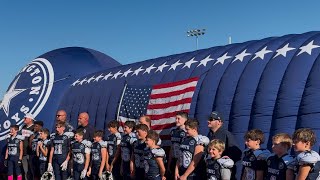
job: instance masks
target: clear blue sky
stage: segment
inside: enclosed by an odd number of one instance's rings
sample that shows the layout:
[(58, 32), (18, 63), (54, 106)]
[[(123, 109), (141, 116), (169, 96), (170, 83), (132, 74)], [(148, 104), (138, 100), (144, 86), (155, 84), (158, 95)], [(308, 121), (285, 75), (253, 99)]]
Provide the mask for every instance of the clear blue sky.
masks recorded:
[(86, 47), (100, 51), (112, 57), (121, 63), (126, 64), (153, 58), (195, 50), (196, 46), (195, 38), (188, 38), (186, 31), (197, 28), (206, 28), (206, 34), (199, 38), (199, 49), (227, 44), (229, 35), (234, 43), (274, 36), (320, 30), (319, 11), (320, 1), (271, 0), (267, 1), (248, 0), (242, 1), (236, 0), (232, 1), (196, 0), (163, 0), (159, 1), (143, 0), (131, 1), (115, 0), (103, 1), (65, 0), (45, 1), (35, 0), (33, 1), (0, 1), (0, 57), (1, 61), (0, 72), (0, 98), (1, 100), (10, 83), (21, 68), (39, 55), (58, 48), (73, 46)]

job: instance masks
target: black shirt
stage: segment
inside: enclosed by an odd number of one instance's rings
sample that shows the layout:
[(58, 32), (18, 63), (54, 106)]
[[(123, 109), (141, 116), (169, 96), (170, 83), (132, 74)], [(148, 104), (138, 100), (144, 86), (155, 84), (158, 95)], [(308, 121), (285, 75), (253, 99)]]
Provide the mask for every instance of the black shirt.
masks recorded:
[(90, 126), (92, 125), (88, 125), (84, 127), (82, 126), (78, 126), (77, 130), (81, 129), (83, 132), (83, 140), (93, 141), (93, 135), (95, 130), (94, 127)]

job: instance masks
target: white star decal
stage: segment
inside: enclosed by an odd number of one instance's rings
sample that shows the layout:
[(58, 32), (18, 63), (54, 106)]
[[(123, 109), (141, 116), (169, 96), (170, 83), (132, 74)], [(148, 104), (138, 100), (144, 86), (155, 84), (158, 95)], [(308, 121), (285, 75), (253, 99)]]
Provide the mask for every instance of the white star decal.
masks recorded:
[(166, 64), (168, 62), (163, 63), (161, 66), (159, 66), (155, 72), (159, 71), (162, 72), (165, 67), (170, 66)]
[(71, 86), (74, 86), (78, 83), (80, 83), (79, 79), (75, 81)]
[(108, 78), (113, 76), (113, 75), (110, 71), (108, 74), (104, 76), (103, 80), (107, 80)]
[(87, 82), (87, 78), (83, 79), (79, 84), (81, 85), (85, 82)]
[(131, 71), (131, 68), (129, 69), (123, 73), (124, 74), (120, 77), (127, 77), (129, 73), (132, 73), (134, 71)]
[(195, 58), (195, 57), (191, 59), (189, 61), (185, 62), (185, 64), (182, 68), (182, 69), (186, 67), (191, 68), (191, 65), (194, 63), (199, 62), (194, 60)]
[(121, 70), (120, 70), (116, 73), (115, 73), (111, 79), (118, 79), (116, 78), (120, 75), (124, 73), (121, 73)]
[(96, 82), (100, 80), (100, 79), (104, 77), (104, 75), (103, 77), (101, 73), (100, 75), (96, 77), (94, 81)]
[(311, 42), (304, 46), (301, 46), (299, 49), (301, 50), (298, 54), (297, 56), (305, 52), (309, 54), (310, 56), (311, 54), (313, 49), (318, 48), (320, 47), (320, 46), (316, 45), (313, 44), (314, 40), (311, 41)]
[(0, 105), (0, 109), (4, 109), (3, 110), (7, 116), (8, 118), (9, 114), (10, 103), (12, 99), (27, 89), (15, 89), (17, 83), (20, 77), (20, 75), (13, 83), (10, 87), (9, 89), (4, 96), (2, 101)]
[(171, 65), (171, 66), (168, 71), (172, 70), (171, 69), (175, 70), (177, 66), (184, 64), (179, 62), (181, 61), (179, 59), (178, 61)]
[(218, 60), (213, 64), (215, 65), (219, 63), (223, 65), (225, 60), (226, 60), (232, 57), (233, 56), (227, 56), (228, 52), (226, 53), (222, 56), (216, 59)]
[(145, 69), (142, 69), (143, 66), (142, 66), (140, 67), (134, 71), (135, 72), (131, 75), (133, 76), (134, 75), (138, 76), (139, 73)]
[(251, 55), (251, 53), (246, 53), (247, 49), (245, 49), (245, 50), (241, 52), (241, 53), (236, 55), (234, 60), (231, 62), (233, 63), (239, 60), (241, 62), (243, 62), (244, 58), (247, 56)]
[(286, 57), (287, 52), (295, 49), (296, 48), (289, 47), (289, 43), (287, 44), (283, 47), (275, 51), (278, 53), (273, 57), (273, 59), (280, 55), (283, 55), (281, 56)]
[(201, 60), (197, 67), (201, 66), (202, 64), (205, 68), (206, 66), (209, 61), (213, 61), (215, 59), (210, 58), (210, 55), (208, 55), (205, 59)]
[(95, 80), (95, 77), (94, 76), (90, 78), (87, 80), (87, 83), (89, 83), (93, 80)]
[(152, 69), (156, 69), (156, 68), (153, 63), (150, 67), (146, 68), (144, 73), (143, 74), (147, 73), (150, 74)]
[(265, 55), (265, 54), (273, 52), (271, 50), (267, 50), (267, 46), (265, 47), (261, 50), (255, 53), (256, 56), (252, 59), (252, 61), (257, 58), (259, 57), (259, 58), (263, 60)]

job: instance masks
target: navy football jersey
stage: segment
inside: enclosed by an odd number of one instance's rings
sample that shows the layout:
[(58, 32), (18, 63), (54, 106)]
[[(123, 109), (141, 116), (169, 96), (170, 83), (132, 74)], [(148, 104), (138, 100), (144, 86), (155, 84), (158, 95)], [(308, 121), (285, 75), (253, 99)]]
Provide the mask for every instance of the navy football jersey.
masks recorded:
[(114, 158), (115, 155), (117, 150), (117, 146), (120, 145), (121, 139), (121, 134), (118, 132), (119, 133), (111, 134), (106, 138), (108, 154), (109, 156), (109, 163), (111, 163)]
[[(45, 141), (41, 140), (37, 141), (40, 142), (40, 141), (43, 142), (42, 147), (45, 149), (49, 149), (51, 144), (51, 141), (49, 139), (43, 140)], [(45, 157), (39, 148), (39, 160), (43, 161), (47, 161), (48, 158), (47, 157), (46, 155)]]
[(266, 161), (267, 157), (271, 154), (269, 150), (263, 149), (251, 150), (253, 149), (248, 149), (244, 151), (244, 156), (242, 162), (243, 167), (242, 172), (242, 177), (245, 176), (244, 178), (247, 180), (252, 180), (256, 179), (256, 172), (257, 170), (261, 170), (263, 171), (267, 169), (267, 165)]
[(127, 134), (123, 135), (120, 145), (121, 147), (121, 157), (124, 162), (129, 162), (130, 160), (133, 148), (133, 143), (137, 140), (135, 134), (133, 133), (129, 133), (131, 134)]
[(101, 142), (96, 142), (92, 143), (91, 152), (91, 157), (92, 165), (95, 166), (100, 166), (102, 159), (101, 149), (103, 148), (107, 148), (107, 142), (105, 141), (99, 141)]
[(157, 157), (161, 157), (164, 161), (166, 159), (165, 152), (162, 148), (157, 148), (153, 149), (147, 148), (145, 150), (144, 156), (144, 160), (145, 172), (149, 180), (150, 179), (156, 177), (160, 175), (160, 169), (156, 160)]
[(20, 135), (16, 135), (15, 137), (8, 137), (7, 142), (8, 155), (8, 159), (15, 158), (13, 159), (19, 158), (20, 152), (20, 142), (24, 140), (24, 137)]
[(276, 156), (278, 155), (273, 154), (267, 158), (267, 168), (268, 166), (266, 177), (268, 178), (266, 179), (279, 180), (286, 179), (286, 172), (288, 164), (289, 164), (293, 161), (293, 157), (290, 155), (286, 154), (281, 157)]
[(52, 137), (54, 137), (51, 141), (53, 149), (54, 147), (53, 156), (53, 160), (55, 160), (60, 164), (66, 160), (67, 156), (69, 151), (71, 138), (73, 137), (73, 133), (71, 132), (66, 132), (61, 135), (57, 134), (56, 134)]
[(71, 145), (71, 149), (73, 157), (73, 169), (76, 171), (81, 171), (84, 169), (86, 158), (86, 154), (89, 154), (91, 150), (90, 148), (91, 146), (91, 142), (86, 140), (81, 141), (83, 142), (78, 142), (76, 141)]
[(174, 158), (179, 158), (181, 153), (180, 150), (180, 145), (185, 137), (186, 135), (186, 134), (185, 130), (180, 128), (176, 128), (171, 131), (171, 141), (172, 145), (171, 148), (173, 149), (171, 149), (173, 157)]
[[(207, 174), (207, 179), (214, 180), (228, 179), (230, 178), (231, 174), (231, 168), (232, 168), (234, 164), (233, 160), (227, 157), (224, 158), (214, 159), (209, 155), (208, 155), (206, 156), (205, 157), (206, 168)], [(221, 177), (227, 173), (222, 173), (222, 171), (227, 171), (229, 176), (229, 177)]]
[(139, 139), (133, 143), (133, 149), (135, 165), (136, 168), (144, 168), (144, 154), (146, 146), (146, 143), (143, 141)]

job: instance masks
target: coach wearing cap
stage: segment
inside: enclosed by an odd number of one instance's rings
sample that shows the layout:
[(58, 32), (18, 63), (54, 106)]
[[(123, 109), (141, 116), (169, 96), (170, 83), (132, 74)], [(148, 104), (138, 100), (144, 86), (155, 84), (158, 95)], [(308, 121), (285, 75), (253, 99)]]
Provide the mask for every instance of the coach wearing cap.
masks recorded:
[(34, 122), (34, 117), (32, 114), (28, 113), (24, 116), (24, 124), (21, 129), (21, 134), (24, 138), (23, 145), (23, 155), (22, 164), (24, 172), (24, 179), (27, 180), (29, 179), (30, 180), (30, 174), (28, 171), (29, 167), (28, 169), (29, 154), (31, 153), (31, 147), (29, 146), (30, 140), (30, 136), (33, 135), (34, 127), (33, 120)]
[[(222, 114), (216, 111), (213, 111), (208, 119), (208, 123), (209, 131), (208, 135), (207, 135), (210, 140), (210, 141), (214, 139), (218, 139), (222, 140), (225, 144), (225, 150), (223, 154), (231, 158), (235, 163), (241, 159), (242, 152), (241, 151), (232, 133), (227, 130), (222, 128), (223, 124), (223, 119)], [(231, 179), (235, 179), (236, 167), (235, 165), (232, 171), (232, 175)]]

